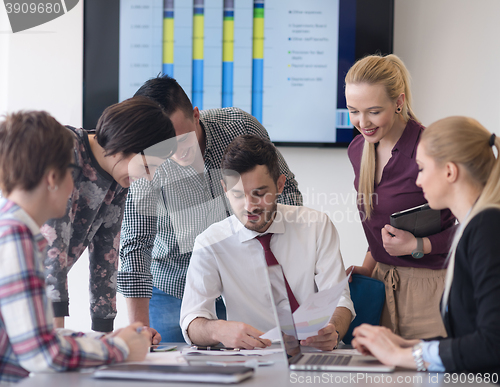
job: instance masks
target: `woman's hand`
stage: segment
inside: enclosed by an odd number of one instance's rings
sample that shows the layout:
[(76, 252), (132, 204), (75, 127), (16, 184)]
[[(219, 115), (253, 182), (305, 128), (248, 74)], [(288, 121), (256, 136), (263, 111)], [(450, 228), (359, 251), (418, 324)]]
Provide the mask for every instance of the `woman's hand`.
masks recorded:
[[(357, 266), (351, 265), (346, 271), (346, 276), (350, 275), (349, 274), (349, 273), (356, 274), (365, 275), (363, 276), (371, 277), (373, 270), (364, 266)], [(352, 282), (352, 277), (350, 277), (348, 282)]]
[(120, 338), (124, 340), (127, 345), (129, 349), (129, 354), (126, 361), (130, 362), (135, 361), (140, 361), (144, 360), (149, 350), (150, 345), (152, 340), (151, 332), (147, 329), (143, 328), (143, 323), (137, 322), (126, 327), (118, 330), (111, 335)]
[[(346, 276), (350, 275), (349, 274), (349, 273), (356, 274), (365, 275), (363, 276), (371, 277), (376, 264), (376, 263), (372, 256), (370, 251), (367, 251), (364, 261), (362, 266), (350, 266), (346, 271)], [(348, 282), (352, 282), (352, 277), (350, 277)]]
[(353, 347), (365, 355), (371, 355), (376, 357), (383, 364), (395, 366), (403, 366), (409, 368), (416, 368), (410, 348), (420, 340), (406, 340), (392, 333), (388, 328), (379, 326), (373, 326), (366, 324), (362, 324), (354, 329), (353, 334), (354, 338), (352, 342)]
[(383, 245), (388, 254), (392, 256), (397, 256), (410, 255), (414, 251), (417, 246), (417, 242), (414, 235), (407, 231), (395, 228), (389, 225), (385, 225), (381, 232)]

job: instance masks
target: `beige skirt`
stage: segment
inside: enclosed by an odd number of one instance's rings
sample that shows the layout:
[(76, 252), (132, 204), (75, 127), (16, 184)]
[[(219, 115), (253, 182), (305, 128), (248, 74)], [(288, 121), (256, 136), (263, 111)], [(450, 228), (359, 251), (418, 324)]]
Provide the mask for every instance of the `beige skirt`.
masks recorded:
[(406, 339), (422, 339), (440, 336), (446, 337), (446, 332), (443, 324), (439, 307), (444, 288), (446, 269), (440, 270), (435, 270), (423, 268), (403, 267), (389, 265), (381, 263), (377, 263), (373, 272), (372, 277), (385, 283), (386, 300), (383, 310), (380, 325), (390, 328), (395, 333)]

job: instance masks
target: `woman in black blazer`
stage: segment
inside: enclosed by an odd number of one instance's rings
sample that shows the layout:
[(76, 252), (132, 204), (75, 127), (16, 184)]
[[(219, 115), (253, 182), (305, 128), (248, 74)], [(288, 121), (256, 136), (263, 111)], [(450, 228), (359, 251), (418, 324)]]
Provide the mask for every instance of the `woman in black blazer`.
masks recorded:
[(419, 166), (419, 173), (416, 184), (421, 187), (430, 206), (435, 209), (449, 208), (460, 222), (449, 255), (446, 283), (441, 305), (442, 313), (448, 337), (430, 341), (406, 340), (392, 333), (386, 328), (364, 324), (354, 330), (353, 346), (365, 354), (372, 354), (385, 364), (426, 371), (451, 372), (480, 372), (492, 382), (499, 383), (500, 374), (500, 162), (493, 152), (493, 146), (500, 150), (500, 141), (474, 119), (463, 117), (450, 117), (438, 121), (428, 127), (424, 132), (417, 151), (417, 162)]

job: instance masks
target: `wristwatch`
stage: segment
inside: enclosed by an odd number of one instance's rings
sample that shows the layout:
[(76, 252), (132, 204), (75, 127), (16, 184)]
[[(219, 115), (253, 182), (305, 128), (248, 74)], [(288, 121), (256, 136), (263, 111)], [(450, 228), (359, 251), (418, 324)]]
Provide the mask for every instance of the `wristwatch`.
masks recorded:
[(422, 345), (423, 344), (419, 343), (412, 347), (412, 355), (414, 359), (415, 363), (417, 367), (417, 371), (424, 371), (428, 370), (426, 369), (423, 357), (423, 352)]
[(424, 256), (423, 239), (421, 238), (416, 238), (417, 242), (417, 247), (413, 250), (411, 255), (412, 255), (413, 258), (418, 259), (422, 258)]

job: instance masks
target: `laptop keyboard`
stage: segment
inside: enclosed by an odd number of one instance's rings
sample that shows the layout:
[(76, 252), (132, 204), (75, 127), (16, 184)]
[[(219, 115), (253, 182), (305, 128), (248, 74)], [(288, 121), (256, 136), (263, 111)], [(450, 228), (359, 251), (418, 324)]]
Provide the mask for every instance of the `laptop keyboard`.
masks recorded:
[(340, 365), (344, 366), (348, 364), (352, 357), (353, 356), (331, 355), (310, 355), (304, 365), (313, 365), (317, 366), (330, 365)]

